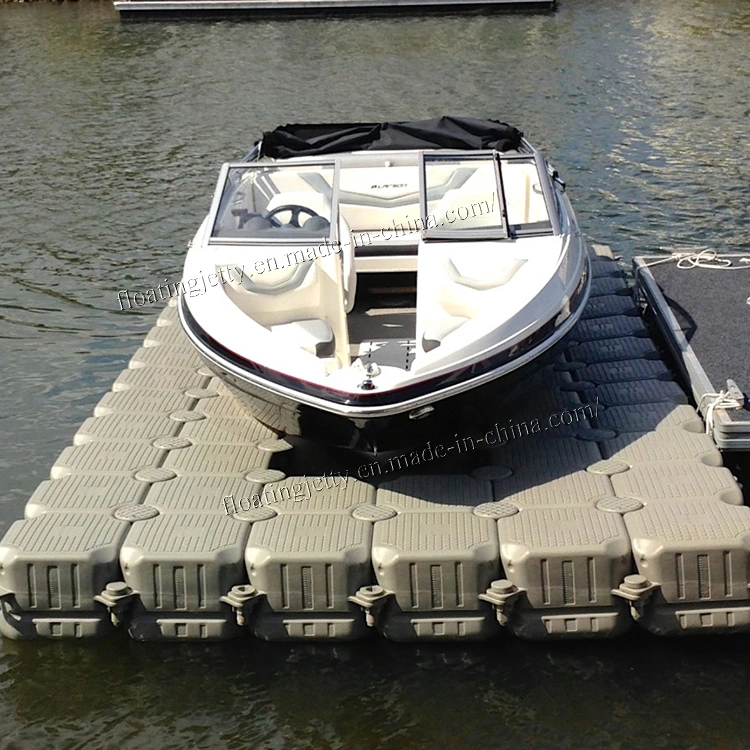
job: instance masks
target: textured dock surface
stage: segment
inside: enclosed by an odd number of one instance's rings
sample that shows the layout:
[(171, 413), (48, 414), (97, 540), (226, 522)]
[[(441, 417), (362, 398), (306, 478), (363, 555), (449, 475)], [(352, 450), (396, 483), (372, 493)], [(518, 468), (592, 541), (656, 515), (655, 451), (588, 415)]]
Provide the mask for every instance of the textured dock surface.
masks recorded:
[(739, 487), (640, 320), (621, 270), (612, 259), (595, 259), (593, 297), (559, 360), (527, 384), (534, 416), (556, 415), (559, 423), (530, 428), (529, 405), (517, 404), (505, 417), (527, 428), (480, 452), (480, 466), (462, 471), (449, 461), (373, 484), (346, 475), (286, 476), (284, 456), (300, 449), (254, 420), (210, 374), (182, 334), (174, 307), (167, 307), (131, 361), (27, 503), (24, 519), (14, 523), (0, 543), (0, 632), (12, 638), (101, 636), (125, 627), (135, 639), (203, 639), (254, 636), (267, 640), (360, 638), (376, 631), (393, 640), (489, 638), (505, 630), (524, 638), (612, 637), (637, 625), (659, 635), (750, 630), (750, 514)]

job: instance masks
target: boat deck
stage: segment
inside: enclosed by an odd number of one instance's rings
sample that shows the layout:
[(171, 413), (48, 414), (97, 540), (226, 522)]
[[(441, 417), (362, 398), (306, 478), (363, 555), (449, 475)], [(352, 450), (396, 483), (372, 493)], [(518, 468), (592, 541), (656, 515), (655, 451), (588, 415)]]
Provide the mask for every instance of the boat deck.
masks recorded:
[(428, 12), (459, 13), (465, 10), (482, 10), (488, 12), (549, 11), (555, 8), (557, 0), (326, 0), (115, 0), (114, 5), (123, 20), (151, 19), (206, 18), (248, 16), (270, 18), (289, 16), (363, 14), (424, 13)]
[(750, 357), (748, 353), (748, 338), (750, 334), (750, 255), (726, 254), (719, 257), (732, 265), (733, 270), (700, 266), (682, 268), (675, 262), (662, 262), (665, 256), (642, 256), (635, 259), (639, 290), (653, 309), (660, 329), (692, 393), (693, 398), (705, 418), (719, 391), (725, 391), (730, 399), (713, 412), (714, 436), (719, 447), (728, 450), (750, 450)]
[(24, 519), (14, 523), (0, 542), (0, 632), (13, 639), (103, 637), (124, 628), (136, 640), (220, 639), (252, 636), (268, 640), (356, 639), (376, 632), (398, 641), (490, 638), (504, 631), (529, 639), (613, 637), (638, 627), (659, 635), (750, 631), (750, 512), (739, 486), (643, 324), (619, 265), (605, 254), (593, 261), (593, 297), (559, 360), (528, 383), (527, 398), (502, 415), (489, 413), (475, 436), (457, 436), (453, 445), (427, 444), (414, 452), (365, 458), (308, 445), (275, 434), (250, 417), (203, 365), (183, 335), (174, 306), (166, 308), (140, 348), (27, 503)]
[(408, 371), (413, 361), (416, 350), (416, 274), (390, 274), (397, 280), (388, 284), (386, 275), (362, 274), (358, 283), (356, 304), (347, 317), (351, 359), (359, 357), (365, 362), (375, 362), (379, 365), (397, 367)]

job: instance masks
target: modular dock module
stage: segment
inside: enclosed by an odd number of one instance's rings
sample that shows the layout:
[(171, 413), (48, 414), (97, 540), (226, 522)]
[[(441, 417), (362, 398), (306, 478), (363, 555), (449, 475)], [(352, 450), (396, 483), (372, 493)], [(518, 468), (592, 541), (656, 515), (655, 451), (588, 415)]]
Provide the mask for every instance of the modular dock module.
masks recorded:
[(123, 20), (238, 17), (273, 18), (319, 15), (363, 15), (406, 13), (460, 13), (466, 11), (504, 12), (525, 11), (549, 11), (555, 8), (557, 0), (115, 0), (114, 5)]
[(594, 259), (593, 296), (563, 355), (529, 384), (535, 414), (570, 413), (597, 405), (592, 421), (511, 439), (483, 453), (484, 463), (467, 475), (434, 461), (430, 473), (402, 475), (376, 485), (356, 479), (323, 482), (323, 477), (286, 476), (283, 468), (300, 448), (251, 419), (220, 382), (211, 377), (182, 333), (175, 307), (167, 307), (131, 361), (28, 502), (24, 520), (15, 521), (0, 543), (0, 632), (13, 639), (104, 636), (124, 628), (135, 639), (220, 639), (252, 636), (267, 640), (356, 639), (376, 632), (397, 641), (491, 638), (504, 630), (526, 639), (614, 637), (636, 626), (663, 635), (746, 631), (750, 629), (750, 513), (738, 484), (647, 332), (618, 263), (606, 256)]

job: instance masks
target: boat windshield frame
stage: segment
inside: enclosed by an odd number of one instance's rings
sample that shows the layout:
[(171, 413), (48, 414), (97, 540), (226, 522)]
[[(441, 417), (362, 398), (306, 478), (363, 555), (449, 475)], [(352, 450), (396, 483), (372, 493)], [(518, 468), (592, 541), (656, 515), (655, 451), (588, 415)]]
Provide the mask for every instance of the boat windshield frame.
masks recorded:
[[(420, 212), (423, 225), (422, 235), (425, 240), (504, 240), (509, 238), (507, 215), (501, 174), (496, 151), (486, 150), (468, 152), (464, 150), (440, 150), (420, 151), (418, 159), (420, 194)], [(428, 209), (428, 187), (426, 169), (428, 162), (437, 163), (442, 161), (463, 162), (492, 162), (494, 172), (500, 222), (499, 226), (493, 227), (449, 229), (441, 228), (441, 224), (431, 227), (429, 223), (430, 213)]]
[[(561, 233), (561, 206), (551, 180), (549, 166), (541, 154), (524, 140), (521, 149), (509, 153), (492, 150), (471, 151), (448, 149), (402, 151), (391, 154), (387, 152), (355, 152), (333, 156), (311, 157), (307, 156), (290, 159), (262, 159), (224, 163), (221, 168), (208, 217), (208, 245), (272, 246), (306, 246), (317, 242), (338, 245), (341, 240), (339, 203), (341, 170), (358, 166), (360, 157), (367, 166), (384, 158), (390, 162), (404, 162), (404, 166), (414, 158), (418, 172), (419, 208), (422, 227), (420, 234), (424, 240), (457, 241), (490, 240), (510, 240), (523, 237), (557, 235)], [(233, 170), (244, 173), (250, 170), (265, 170), (314, 171), (322, 168), (333, 169), (331, 193), (326, 196), (330, 201), (330, 226), (327, 234), (313, 235), (309, 233), (278, 235), (237, 236), (216, 234), (216, 226), (229, 209), (229, 203), (234, 196), (236, 187), (229, 184)], [(441, 226), (429, 221), (426, 165), (443, 162), (492, 162), (494, 173), (499, 212), (497, 225), (480, 227)], [(523, 224), (510, 223), (502, 165), (513, 161), (532, 162), (535, 166), (541, 192), (548, 220)]]
[[(208, 235), (207, 244), (212, 245), (222, 245), (263, 246), (276, 245), (287, 246), (306, 245), (317, 242), (327, 242), (334, 245), (339, 243), (339, 212), (338, 203), (340, 159), (328, 157), (291, 162), (285, 160), (229, 162), (223, 164), (221, 168), (208, 216)], [(236, 187), (229, 184), (233, 171), (241, 170), (243, 174), (251, 170), (260, 171), (271, 169), (293, 171), (310, 169), (328, 168), (333, 170), (333, 175), (330, 201), (331, 213), (328, 234), (321, 233), (317, 235), (306, 234), (296, 236), (291, 233), (287, 236), (223, 236), (215, 234), (217, 225), (229, 209), (229, 204), (235, 194)]]
[(546, 222), (541, 226), (537, 227), (531, 224), (515, 226), (510, 224), (511, 235), (517, 237), (556, 235), (561, 235), (560, 206), (551, 182), (550, 167), (540, 152), (524, 140), (524, 144), (528, 147), (529, 153), (498, 153), (499, 161), (532, 160), (535, 164), (549, 221), (549, 227)]
[[(548, 178), (548, 170), (546, 164), (538, 151), (529, 146), (529, 151), (507, 153), (487, 150), (473, 152), (446, 150), (420, 152), (419, 159), (420, 194), (420, 210), (423, 229), (422, 233), (425, 240), (455, 241), (488, 240), (505, 240), (529, 236), (556, 235), (560, 233), (558, 205)], [(497, 226), (460, 228), (453, 226), (446, 228), (434, 216), (432, 225), (430, 219), (426, 167), (428, 163), (437, 163), (441, 161), (465, 162), (472, 161), (493, 162), (498, 202), (498, 222)], [(502, 165), (514, 161), (534, 163), (548, 220), (527, 224), (510, 224)]]

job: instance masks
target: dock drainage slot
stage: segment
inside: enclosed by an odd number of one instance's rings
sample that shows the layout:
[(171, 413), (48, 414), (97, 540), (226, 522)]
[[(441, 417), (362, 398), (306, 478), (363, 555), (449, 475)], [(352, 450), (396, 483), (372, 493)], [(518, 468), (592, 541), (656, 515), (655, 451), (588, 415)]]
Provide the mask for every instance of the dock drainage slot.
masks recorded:
[(249, 584), (234, 585), (228, 594), (220, 597), (220, 601), (230, 605), (235, 613), (237, 625), (240, 627), (244, 627), (253, 609), (260, 599), (261, 593), (253, 586)]
[(124, 620), (126, 614), (135, 596), (135, 592), (123, 581), (108, 583), (103, 591), (99, 594), (94, 596), (94, 600), (104, 605), (109, 612), (111, 621), (114, 627), (120, 627)]
[(365, 615), (365, 620), (368, 627), (374, 627), (379, 613), (387, 603), (390, 598), (394, 596), (392, 592), (386, 591), (382, 586), (376, 585), (361, 587), (354, 596), (349, 596), (347, 600), (360, 606)]
[(495, 609), (498, 623), (502, 626), (507, 626), (512, 609), (516, 601), (526, 590), (517, 586), (507, 579), (500, 579), (492, 582), (484, 594), (479, 594), (478, 598), (483, 601), (489, 602)]
[(632, 618), (636, 621), (640, 620), (643, 614), (645, 606), (654, 591), (660, 587), (660, 585), (649, 581), (645, 576), (638, 574), (627, 575), (621, 585), (616, 589), (611, 590), (612, 595), (622, 598), (630, 603), (630, 610)]

